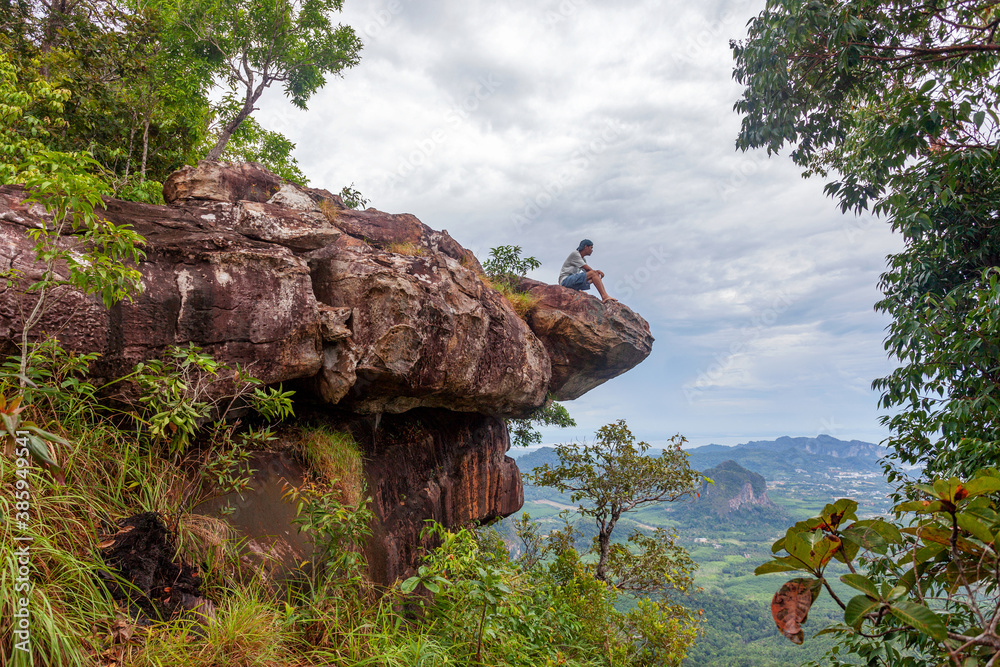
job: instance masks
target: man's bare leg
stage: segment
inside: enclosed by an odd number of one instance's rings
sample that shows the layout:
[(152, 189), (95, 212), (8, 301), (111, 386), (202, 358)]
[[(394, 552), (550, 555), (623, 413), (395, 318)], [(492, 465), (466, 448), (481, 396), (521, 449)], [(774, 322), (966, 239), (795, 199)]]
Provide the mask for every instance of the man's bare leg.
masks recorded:
[(588, 280), (591, 284), (595, 285), (604, 302), (615, 301), (618, 300), (608, 295), (603, 285), (602, 278), (599, 272), (592, 270), (587, 272), (587, 276)]

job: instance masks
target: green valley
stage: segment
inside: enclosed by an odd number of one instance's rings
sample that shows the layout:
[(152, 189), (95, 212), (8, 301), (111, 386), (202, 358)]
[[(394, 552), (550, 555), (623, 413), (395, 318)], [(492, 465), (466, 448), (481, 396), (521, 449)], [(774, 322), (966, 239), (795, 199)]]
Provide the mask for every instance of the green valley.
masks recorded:
[[(779, 634), (768, 607), (772, 597), (786, 577), (780, 574), (754, 576), (754, 568), (771, 558), (771, 545), (794, 522), (816, 515), (825, 504), (839, 497), (851, 497), (859, 501), (859, 516), (865, 518), (887, 513), (892, 505), (887, 496), (891, 489), (883, 476), (879, 459), (885, 451), (874, 444), (822, 436), (815, 438), (779, 438), (773, 441), (751, 442), (733, 447), (710, 445), (688, 449), (690, 465), (714, 481), (703, 485), (700, 499), (669, 503), (629, 513), (623, 518), (617, 539), (624, 540), (634, 530), (649, 532), (658, 527), (672, 528), (698, 565), (695, 581), (702, 591), (689, 598), (689, 606), (704, 610), (704, 633), (683, 663), (689, 667), (741, 666), (760, 667), (795, 665), (821, 659), (834, 642), (829, 636), (810, 638), (802, 647), (793, 644)], [(524, 511), (537, 521), (543, 533), (559, 528), (576, 506), (567, 494), (525, 483)], [(828, 595), (817, 600), (804, 627), (808, 636), (826, 626), (842, 620), (843, 614)], [(536, 467), (556, 460), (554, 448), (544, 447), (530, 451), (513, 451), (523, 476)], [(586, 539), (592, 538), (592, 529), (582, 521), (578, 526)]]

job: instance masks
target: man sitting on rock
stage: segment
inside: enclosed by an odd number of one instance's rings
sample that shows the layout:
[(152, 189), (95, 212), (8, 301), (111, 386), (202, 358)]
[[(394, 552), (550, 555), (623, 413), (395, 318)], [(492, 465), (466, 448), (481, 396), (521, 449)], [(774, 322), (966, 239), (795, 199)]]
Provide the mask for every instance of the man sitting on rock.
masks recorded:
[(617, 300), (609, 296), (604, 288), (602, 280), (605, 274), (601, 271), (593, 269), (584, 262), (584, 257), (589, 256), (593, 251), (593, 242), (588, 239), (583, 239), (577, 249), (570, 254), (562, 267), (558, 280), (559, 285), (572, 289), (583, 291), (589, 290), (590, 284), (594, 284), (601, 296), (603, 302), (613, 302)]

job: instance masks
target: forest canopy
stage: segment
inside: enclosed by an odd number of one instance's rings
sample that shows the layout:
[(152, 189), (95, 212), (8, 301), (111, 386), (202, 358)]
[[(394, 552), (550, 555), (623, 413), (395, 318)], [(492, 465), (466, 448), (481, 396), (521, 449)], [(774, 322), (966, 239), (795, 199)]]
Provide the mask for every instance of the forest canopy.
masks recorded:
[[(9, 124), (7, 132), (40, 142), (34, 148), (73, 154), (87, 152), (97, 161), (93, 170), (117, 197), (153, 202), (161, 200), (159, 183), (180, 166), (205, 158), (257, 161), (284, 178), (302, 183), (307, 181), (292, 154), (295, 145), (282, 135), (261, 125), (252, 115), (265, 91), (276, 82), (293, 105), (304, 109), (309, 98), (332, 77), (359, 63), (362, 44), (351, 28), (333, 22), (342, 5), (341, 0), (259, 0), (253, 3), (162, 0), (113, 3), (100, 0), (11, 0), (0, 3), (0, 57), (5, 62), (4, 83), (31, 98), (17, 124)], [(19, 152), (6, 149), (0, 160), (9, 165), (25, 158), (23, 147)], [(31, 124), (59, 125), (41, 136), (32, 133)], [(8, 167), (3, 182), (13, 177)]]

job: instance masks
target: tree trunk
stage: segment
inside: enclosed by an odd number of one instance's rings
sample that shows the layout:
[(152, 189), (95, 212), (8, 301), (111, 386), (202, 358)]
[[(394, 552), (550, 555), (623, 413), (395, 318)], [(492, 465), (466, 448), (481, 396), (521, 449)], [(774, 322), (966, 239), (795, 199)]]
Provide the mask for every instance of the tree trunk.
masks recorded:
[(140, 175), (140, 183), (144, 183), (146, 179), (147, 160), (148, 152), (148, 140), (149, 128), (151, 120), (151, 109), (145, 114), (144, 123), (143, 142), (142, 157)]
[(133, 115), (133, 122), (130, 127), (129, 138), (129, 145), (124, 174), (125, 183), (127, 183), (131, 168), (131, 161), (134, 142), (135, 126), (135, 118)]
[(211, 149), (206, 157), (206, 160), (213, 161), (218, 161), (224, 152), (230, 138), (240, 125), (253, 111), (253, 105), (259, 97), (261, 89), (252, 95), (248, 90), (248, 96), (243, 107), (234, 119), (224, 127), (215, 146)]
[(596, 578), (602, 581), (608, 581), (607, 574), (607, 562), (609, 558), (610, 550), (610, 539), (617, 522), (620, 518), (621, 510), (613, 506), (611, 510), (610, 515), (606, 523), (600, 525), (598, 537), (599, 553), (599, 560), (597, 565)]
[(596, 571), (596, 578), (602, 581), (607, 581), (607, 575), (606, 570), (610, 549), (610, 544), (611, 528), (600, 531), (598, 536), (599, 550), (599, 559)]
[(227, 125), (222, 131), (216, 145), (210, 150), (205, 159), (211, 161), (218, 161), (222, 155), (235, 128), (232, 129)]

